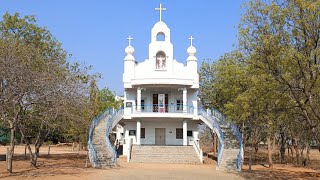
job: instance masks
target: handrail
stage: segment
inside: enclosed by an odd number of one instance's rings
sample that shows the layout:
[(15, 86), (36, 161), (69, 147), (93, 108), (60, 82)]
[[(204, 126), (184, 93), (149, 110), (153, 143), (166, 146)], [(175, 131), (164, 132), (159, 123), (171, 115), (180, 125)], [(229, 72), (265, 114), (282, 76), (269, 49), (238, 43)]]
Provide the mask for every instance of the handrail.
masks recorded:
[(195, 149), (197, 154), (199, 158), (201, 163), (203, 163), (203, 152), (199, 145), (198, 141), (194, 140), (192, 140), (194, 149)]
[(231, 129), (232, 132), (237, 139), (240, 145), (239, 148), (240, 149), (239, 152), (237, 156), (237, 168), (240, 172), (243, 164), (244, 153), (243, 148), (243, 143), (242, 136), (239, 130), (238, 126), (230, 121), (227, 121), (227, 119), (225, 115), (224, 115), (218, 110), (212, 107), (211, 112), (213, 112), (212, 115), (218, 119), (220, 118), (220, 123), (226, 126)]
[(198, 110), (199, 114), (200, 115), (207, 119), (211, 120), (212, 125), (213, 129), (217, 135), (219, 140), (219, 147), (217, 157), (217, 166), (220, 167), (222, 161), (222, 157), (224, 149), (224, 144), (225, 138), (224, 140), (224, 135), (217, 120), (217, 118), (213, 117), (204, 110), (202, 108), (199, 112)]
[[(142, 104), (140, 107), (140, 111), (138, 111), (138, 107), (137, 105), (132, 107), (134, 113), (151, 113), (149, 112), (156, 113), (184, 113), (193, 114), (194, 109), (193, 105), (182, 105), (168, 104), (164, 104), (163, 107), (162, 107), (157, 104)], [(184, 110), (185, 108), (185, 112)]]
[(125, 110), (121, 109), (117, 111), (112, 115), (112, 122), (111, 126), (112, 125), (110, 129), (109, 130), (110, 133), (112, 130), (119, 122), (123, 117), (124, 111)]
[(90, 127), (88, 133), (88, 143), (89, 159), (92, 164), (93, 167), (97, 167), (97, 154), (94, 144), (93, 146), (92, 138), (95, 127), (100, 123), (100, 121), (106, 117), (111, 114), (113, 109), (111, 108), (107, 108), (109, 109), (106, 109), (101, 113), (93, 118), (93, 119), (90, 124)]
[(112, 162), (114, 163), (116, 162), (117, 154), (115, 146), (112, 146), (112, 144), (109, 138), (109, 134), (113, 131), (112, 130), (116, 125), (122, 119), (123, 115), (123, 109), (120, 109), (112, 114), (112, 115), (108, 120), (106, 132), (106, 144), (109, 150), (111, 150), (112, 156)]

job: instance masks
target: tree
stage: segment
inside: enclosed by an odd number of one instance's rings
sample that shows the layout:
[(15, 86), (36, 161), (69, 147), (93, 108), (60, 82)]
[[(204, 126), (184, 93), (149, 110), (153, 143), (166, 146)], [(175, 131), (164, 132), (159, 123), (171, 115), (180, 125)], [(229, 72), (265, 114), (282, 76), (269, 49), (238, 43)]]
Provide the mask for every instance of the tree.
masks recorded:
[[(320, 87), (319, 51), (320, 25), (320, 1), (293, 0), (295, 1), (282, 0), (267, 2), (257, 0), (249, 2), (239, 27), (239, 47), (234, 51), (225, 55), (211, 65), (205, 62), (202, 66), (200, 72), (201, 99), (204, 104), (209, 104), (216, 107), (223, 112), (238, 125), (242, 125), (242, 132), (246, 140), (251, 140), (251, 145), (255, 146), (261, 141), (267, 140), (269, 153), (269, 166), (272, 167), (272, 152), (275, 141), (280, 141), (281, 162), (284, 162), (284, 148), (288, 141), (293, 146), (296, 152), (296, 160), (297, 164), (305, 163), (308, 157), (303, 157), (304, 148), (309, 147), (312, 140), (319, 142), (320, 121), (319, 117), (320, 101), (319, 93)], [(258, 129), (260, 133), (255, 133)]]
[(63, 127), (65, 121), (82, 121), (84, 108), (86, 107), (88, 90), (87, 82), (90, 77), (86, 72), (87, 68), (83, 68), (77, 63), (71, 64), (67, 61), (69, 57), (68, 53), (61, 47), (61, 43), (55, 39), (47, 29), (37, 26), (35, 19), (32, 17), (26, 16), (22, 18), (17, 13), (13, 15), (6, 13), (0, 23), (0, 109), (1, 119), (5, 125), (11, 130), (10, 136), (10, 150), (8, 160), (8, 171), (12, 173), (12, 160), (14, 152), (14, 147), (16, 139), (16, 132), (20, 132), (23, 137), (30, 136), (35, 138), (35, 154), (32, 153), (29, 142), (24, 139), (30, 152), (30, 161), (33, 166), (36, 166), (36, 161), (39, 154), (39, 149), (48, 135), (53, 131)]

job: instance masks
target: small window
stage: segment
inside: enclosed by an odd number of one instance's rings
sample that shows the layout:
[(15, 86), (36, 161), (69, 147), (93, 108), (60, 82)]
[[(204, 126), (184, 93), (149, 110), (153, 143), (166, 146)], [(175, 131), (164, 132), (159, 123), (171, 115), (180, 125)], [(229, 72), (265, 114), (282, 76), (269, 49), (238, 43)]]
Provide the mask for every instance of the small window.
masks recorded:
[[(141, 109), (142, 111), (145, 110), (145, 100), (141, 100)], [(135, 102), (136, 102), (136, 105), (137, 105), (137, 100)], [(137, 106), (136, 106), (137, 107)]]
[(188, 137), (192, 137), (193, 135), (192, 131), (187, 131), (187, 135)]
[(176, 102), (176, 110), (178, 111), (182, 111), (183, 109), (183, 101), (179, 99), (177, 99)]
[(176, 128), (176, 139), (183, 139), (183, 129), (181, 128)]
[(141, 128), (141, 134), (140, 138), (145, 138), (145, 128)]
[(129, 130), (129, 136), (135, 136), (136, 134), (136, 130)]
[(126, 102), (126, 107), (132, 107), (132, 102)]
[(159, 41), (165, 41), (165, 34), (163, 32), (159, 32), (157, 35), (157, 36), (156, 40)]

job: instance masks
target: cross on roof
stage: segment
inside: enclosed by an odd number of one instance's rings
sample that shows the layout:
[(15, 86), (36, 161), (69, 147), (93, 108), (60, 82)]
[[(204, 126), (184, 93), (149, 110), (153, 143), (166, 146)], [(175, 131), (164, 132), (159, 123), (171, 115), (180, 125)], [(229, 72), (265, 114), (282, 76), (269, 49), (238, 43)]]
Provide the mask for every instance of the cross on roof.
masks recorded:
[(193, 41), (195, 38), (194, 39), (191, 35), (190, 38), (187, 38), (190, 40), (191, 46), (193, 45)]
[(160, 21), (162, 21), (162, 11), (165, 11), (166, 9), (167, 8), (163, 8), (161, 2), (159, 8), (155, 8), (155, 10), (159, 10), (160, 12)]
[(129, 46), (131, 46), (131, 40), (133, 39), (129, 34), (129, 37), (127, 39), (129, 43)]

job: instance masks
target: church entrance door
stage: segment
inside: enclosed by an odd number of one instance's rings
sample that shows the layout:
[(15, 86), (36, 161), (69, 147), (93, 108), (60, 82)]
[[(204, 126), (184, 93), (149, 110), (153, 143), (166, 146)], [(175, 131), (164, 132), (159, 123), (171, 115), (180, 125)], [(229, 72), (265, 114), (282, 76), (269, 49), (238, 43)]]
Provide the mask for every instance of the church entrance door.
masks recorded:
[(165, 128), (155, 128), (155, 144), (158, 145), (164, 145), (166, 144), (165, 139)]

